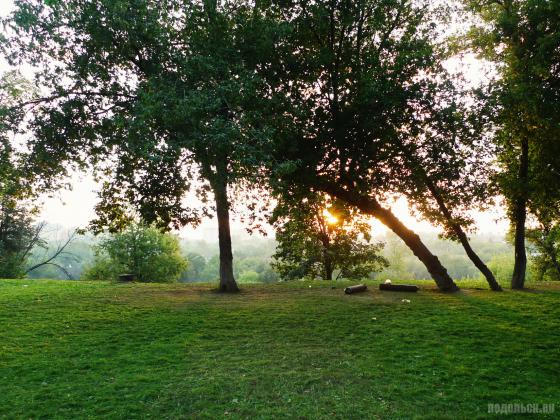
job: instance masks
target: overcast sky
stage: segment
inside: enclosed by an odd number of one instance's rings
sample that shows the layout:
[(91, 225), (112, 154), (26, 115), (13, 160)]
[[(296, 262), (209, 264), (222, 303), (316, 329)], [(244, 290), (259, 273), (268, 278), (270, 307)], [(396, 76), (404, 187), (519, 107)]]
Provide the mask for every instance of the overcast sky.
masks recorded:
[[(94, 216), (93, 208), (97, 200), (96, 191), (98, 187), (91, 177), (86, 174), (75, 174), (71, 179), (72, 189), (54, 193), (51, 197), (42, 197), (40, 201), (44, 203), (40, 217), (50, 223), (58, 224), (67, 227), (84, 227)], [(497, 208), (485, 213), (475, 213), (477, 225), (482, 233), (494, 233), (501, 236), (507, 228), (507, 223), (505, 219), (503, 210)], [(396, 202), (388, 204), (397, 216), (409, 227), (419, 232), (434, 231), (437, 230), (428, 223), (417, 220), (411, 216), (405, 199), (400, 199)], [(484, 75), (484, 67), (473, 57), (468, 57), (460, 62), (456, 61), (450, 64), (451, 70), (463, 72), (468, 79), (476, 84)], [(217, 236), (217, 226), (215, 220), (207, 220), (198, 229), (186, 228), (179, 234), (185, 237), (203, 238), (208, 235)], [(6, 16), (13, 8), (13, 0), (0, 0), (0, 16)], [(371, 221), (375, 231), (379, 233), (387, 231), (379, 222)], [(9, 68), (0, 56), (0, 73), (5, 71)], [(243, 227), (238, 221), (233, 221), (233, 229), (239, 229)], [(22, 69), (25, 75), (30, 73), (30, 69)]]

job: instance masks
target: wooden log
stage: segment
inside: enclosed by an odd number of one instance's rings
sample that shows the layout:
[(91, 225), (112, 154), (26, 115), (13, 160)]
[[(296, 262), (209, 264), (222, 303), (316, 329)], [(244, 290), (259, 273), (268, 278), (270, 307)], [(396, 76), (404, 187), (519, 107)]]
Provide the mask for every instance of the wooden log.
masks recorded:
[(130, 282), (134, 280), (135, 279), (135, 275), (133, 274), (121, 274), (118, 276), (118, 280), (121, 282)]
[(364, 284), (358, 284), (360, 285), (350, 286), (345, 288), (344, 290), (345, 294), (351, 294), (356, 293), (363, 292), (367, 290), (367, 286)]
[(395, 291), (408, 292), (416, 292), (419, 290), (418, 286), (414, 285), (407, 285), (389, 284), (381, 283), (379, 286), (380, 291), (381, 290)]

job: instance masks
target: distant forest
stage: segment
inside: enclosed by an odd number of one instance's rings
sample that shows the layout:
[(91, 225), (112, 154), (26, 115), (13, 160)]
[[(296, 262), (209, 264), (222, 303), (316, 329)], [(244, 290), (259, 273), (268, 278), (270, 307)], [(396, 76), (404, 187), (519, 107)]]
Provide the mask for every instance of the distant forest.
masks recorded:
[[(272, 258), (277, 245), (275, 239), (238, 233), (233, 237), (234, 273), (240, 283), (273, 282), (281, 280), (278, 274), (271, 266)], [(425, 267), (393, 233), (387, 233), (375, 237), (385, 244), (382, 253), (390, 265), (382, 271), (369, 275), (374, 279), (396, 279), (400, 280), (413, 279), (429, 279), (430, 277)], [(215, 282), (219, 277), (219, 258), (217, 240), (189, 239), (182, 238), (181, 248), (189, 263), (187, 270), (181, 275), (180, 282)], [(479, 234), (472, 237), (472, 245), (494, 273), (499, 281), (507, 281), (511, 276), (514, 264), (512, 246), (503, 235), (495, 234)], [(482, 277), (480, 273), (465, 254), (460, 244), (438, 238), (437, 234), (423, 232), (421, 236), (447, 268), (452, 277), (456, 279), (477, 279)], [(57, 258), (57, 263), (65, 268), (73, 279), (80, 279), (82, 273), (94, 260), (97, 238), (91, 235), (82, 235), (73, 240), (68, 246), (65, 253)], [(46, 249), (42, 248), (35, 249), (32, 260), (40, 261), (43, 256), (52, 252), (67, 236), (69, 232), (50, 226)], [(67, 275), (56, 266), (46, 265), (34, 270), (27, 275), (32, 278), (68, 279)], [(529, 269), (529, 280), (533, 274)]]

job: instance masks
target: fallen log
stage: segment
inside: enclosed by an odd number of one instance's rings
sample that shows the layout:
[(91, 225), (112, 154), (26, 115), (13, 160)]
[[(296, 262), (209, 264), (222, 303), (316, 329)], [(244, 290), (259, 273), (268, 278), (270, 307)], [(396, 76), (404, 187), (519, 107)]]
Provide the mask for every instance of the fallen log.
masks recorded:
[(356, 293), (363, 292), (367, 290), (367, 286), (364, 284), (358, 284), (360, 285), (350, 286), (345, 288), (344, 290), (345, 294), (351, 294)]
[(390, 284), (383, 283), (379, 284), (379, 289), (382, 290), (394, 291), (409, 292), (416, 292), (419, 290), (418, 286), (414, 285), (402, 285)]

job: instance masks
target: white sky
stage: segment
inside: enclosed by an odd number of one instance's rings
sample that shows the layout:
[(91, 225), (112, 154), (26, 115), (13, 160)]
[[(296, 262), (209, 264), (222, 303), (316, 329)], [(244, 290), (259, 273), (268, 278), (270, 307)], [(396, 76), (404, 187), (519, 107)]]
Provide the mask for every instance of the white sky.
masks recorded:
[[(72, 189), (57, 192), (50, 197), (42, 197), (43, 206), (40, 218), (52, 223), (67, 227), (84, 227), (95, 215), (93, 208), (97, 200), (96, 191), (99, 187), (88, 174), (75, 174), (71, 179)], [(507, 222), (504, 218), (504, 213), (502, 209), (496, 208), (491, 211), (482, 213), (478, 212), (474, 213), (478, 228), (483, 233), (491, 233), (502, 234), (507, 230)], [(437, 230), (427, 222), (414, 219), (408, 210), (406, 199), (402, 198), (390, 205), (393, 212), (410, 228), (419, 232), (433, 231)], [(468, 79), (475, 83), (482, 79), (487, 68), (480, 63), (475, 57), (467, 56), (462, 62), (456, 61), (449, 66), (451, 71), (457, 71), (462, 70)], [(202, 239), (208, 235), (212, 235), (214, 240), (217, 229), (215, 219), (204, 221), (198, 229), (186, 228), (181, 231), (181, 236)], [(13, 0), (0, 0), (0, 16), (6, 16), (13, 8)], [(374, 231), (381, 233), (387, 230), (383, 225), (372, 219)], [(232, 227), (236, 230), (240, 230), (244, 227), (240, 222), (233, 220)], [(9, 68), (0, 57), (0, 74)], [(22, 69), (27, 74), (30, 69)]]

